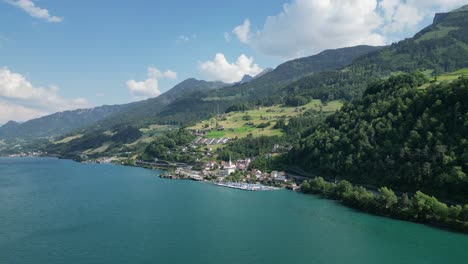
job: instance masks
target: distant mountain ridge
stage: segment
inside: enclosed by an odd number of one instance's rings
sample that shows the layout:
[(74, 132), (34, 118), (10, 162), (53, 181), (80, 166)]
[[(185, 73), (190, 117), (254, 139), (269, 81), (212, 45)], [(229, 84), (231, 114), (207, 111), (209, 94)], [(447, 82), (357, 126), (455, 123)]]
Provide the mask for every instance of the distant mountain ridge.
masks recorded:
[[(178, 98), (188, 93), (219, 88), (228, 84), (220, 82), (210, 82), (202, 81), (191, 78), (180, 83), (165, 93), (157, 97), (122, 105), (103, 106), (86, 109), (82, 109), (60, 112), (34, 119), (21, 123), (10, 121), (0, 127), (0, 139), (30, 139), (56, 137), (69, 133), (75, 130), (94, 126), (100, 121), (109, 126), (123, 124), (121, 120), (132, 113), (136, 116), (146, 116), (150, 117), (155, 114), (166, 105)], [(112, 120), (113, 115), (126, 111), (127, 114)], [(102, 127), (97, 124), (96, 128)]]
[(1, 126), (0, 125), (0, 130), (11, 129), (16, 127), (21, 124), (20, 123), (12, 120), (9, 121)]
[(85, 129), (87, 133), (96, 130), (111, 129), (117, 126), (129, 125), (139, 127), (154, 123), (180, 125), (190, 120), (197, 120), (213, 113), (222, 112), (237, 99), (245, 96), (246, 101), (253, 97), (261, 97), (265, 94), (270, 95), (274, 89), (283, 87), (301, 76), (324, 70), (332, 70), (350, 63), (361, 55), (381, 49), (381, 47), (363, 46), (359, 46), (332, 50), (328, 50), (312, 56), (283, 63), (274, 70), (268, 68), (247, 82), (235, 84), (228, 84), (221, 82), (210, 82), (192, 78), (185, 80), (160, 96), (135, 103), (135, 105), (123, 111), (116, 113)]
[(104, 106), (87, 109), (82, 109), (60, 112), (27, 121), (23, 123), (19, 123), (14, 121), (10, 121), (2, 126), (0, 128), (0, 138), (7, 139), (22, 139), (43, 138), (57, 136), (70, 132), (76, 129), (90, 125), (124, 109), (131, 106), (133, 104), (127, 104), (121, 105)]
[(193, 93), (198, 93), (221, 88), (230, 85), (225, 83), (217, 81), (209, 82), (211, 81), (198, 80), (194, 78), (189, 78), (176, 85), (171, 89), (157, 97), (137, 102), (131, 107), (121, 112), (108, 117), (97, 124), (90, 129), (96, 129), (111, 128), (115, 126), (119, 126), (129, 124), (136, 126), (140, 126), (146, 124), (152, 120), (168, 105), (177, 100)]

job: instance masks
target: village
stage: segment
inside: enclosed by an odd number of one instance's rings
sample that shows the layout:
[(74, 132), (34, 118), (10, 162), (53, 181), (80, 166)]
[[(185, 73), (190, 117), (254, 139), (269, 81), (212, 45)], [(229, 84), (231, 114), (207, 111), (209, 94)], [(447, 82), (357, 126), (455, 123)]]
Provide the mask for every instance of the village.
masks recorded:
[(199, 181), (205, 181), (214, 183), (218, 185), (233, 188), (248, 190), (272, 190), (281, 188), (285, 188), (293, 190), (297, 190), (300, 188), (292, 177), (288, 177), (288, 174), (284, 171), (263, 172), (257, 169), (249, 169), (251, 162), (251, 158), (239, 159), (235, 162), (229, 161), (228, 162), (224, 161), (218, 162), (213, 160), (206, 163), (201, 170), (195, 170), (192, 166), (182, 167), (177, 167), (174, 171), (159, 175), (161, 178), (176, 179), (185, 179)]

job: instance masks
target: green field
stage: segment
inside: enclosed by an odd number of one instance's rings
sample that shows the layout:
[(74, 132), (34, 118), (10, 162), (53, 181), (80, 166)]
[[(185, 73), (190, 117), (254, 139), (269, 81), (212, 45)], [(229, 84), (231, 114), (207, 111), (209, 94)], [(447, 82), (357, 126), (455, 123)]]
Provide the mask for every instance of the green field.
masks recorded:
[(454, 30), (458, 30), (460, 28), (458, 27), (454, 27), (440, 26), (441, 25), (437, 26), (437, 30), (435, 30), (425, 33), (415, 40), (416, 43), (423, 41), (435, 39), (442, 38), (448, 35), (448, 33)]
[[(208, 133), (203, 137), (210, 138), (218, 138), (222, 137), (235, 138), (239, 138), (246, 137), (250, 132), (254, 136), (270, 136), (281, 135), (282, 131), (279, 129), (272, 129), (278, 119), (283, 118), (288, 119), (292, 117), (297, 116), (310, 109), (321, 110), (325, 113), (333, 112), (341, 108), (343, 102), (339, 101), (332, 101), (324, 104), (319, 100), (313, 100), (306, 105), (298, 107), (284, 107), (279, 105), (275, 106), (258, 108), (254, 110), (250, 110), (241, 112), (233, 112), (225, 114), (206, 120), (202, 121), (191, 127), (188, 129), (202, 129), (207, 127), (215, 129), (217, 125), (225, 127), (223, 131), (219, 131), (215, 130)], [(257, 125), (268, 123), (271, 123), (269, 125), (263, 128), (258, 128)]]
[(444, 81), (452, 81), (457, 79), (462, 76), (464, 77), (468, 77), (468, 68), (464, 68), (451, 73), (449, 73), (443, 74), (437, 77), (437, 81), (441, 82)]
[(75, 139), (80, 138), (84, 135), (82, 134), (75, 134), (77, 135), (70, 136), (62, 139), (58, 141), (52, 142), (55, 144), (67, 143)]
[(468, 68), (464, 68), (454, 72), (442, 74), (437, 76), (438, 77), (428, 77), (431, 81), (430, 83), (426, 83), (419, 87), (419, 89), (424, 89), (428, 87), (432, 84), (437, 83), (447, 82), (451, 82), (458, 79), (460, 77), (468, 77)]

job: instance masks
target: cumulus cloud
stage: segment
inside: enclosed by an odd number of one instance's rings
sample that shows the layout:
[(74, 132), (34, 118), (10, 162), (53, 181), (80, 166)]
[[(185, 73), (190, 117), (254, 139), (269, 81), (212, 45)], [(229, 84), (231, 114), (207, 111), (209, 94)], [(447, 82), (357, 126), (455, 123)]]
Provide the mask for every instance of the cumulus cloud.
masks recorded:
[[(39, 87), (35, 86), (22, 75), (11, 71), (10, 69), (4, 67), (0, 69), (0, 102), (1, 108), (5, 111), (0, 111), (0, 120), (9, 119), (13, 119), (18, 121), (22, 121), (55, 112), (85, 107), (90, 106), (85, 98), (66, 99), (59, 95), (59, 88), (53, 85), (47, 88)], [(15, 115), (15, 110), (18, 115)]]
[(247, 43), (249, 39), (250, 35), (250, 23), (249, 19), (245, 19), (244, 23), (238, 26), (233, 29), (233, 33), (236, 35), (240, 42), (245, 43)]
[(229, 83), (237, 82), (241, 80), (243, 76), (247, 74), (253, 76), (258, 74), (263, 71), (258, 64), (253, 64), (253, 57), (248, 57), (243, 54), (239, 56), (236, 62), (229, 63), (225, 57), (223, 53), (217, 53), (213, 61), (206, 61), (199, 64), (199, 69), (202, 74), (206, 76), (207, 79), (221, 81)]
[(129, 80), (126, 83), (128, 89), (131, 95), (136, 98), (141, 99), (152, 97), (155, 97), (161, 94), (158, 83), (158, 79), (173, 79), (171, 80), (177, 79), (177, 73), (173, 71), (169, 70), (162, 72), (158, 69), (150, 65), (147, 70), (147, 79), (143, 81)]
[(382, 11), (385, 22), (382, 28), (382, 32), (387, 33), (397, 32), (409, 29), (410, 30), (414, 30), (419, 23), (429, 16), (433, 16), (435, 12), (445, 12), (458, 7), (467, 3), (466, 0), (405, 0), (407, 1), (399, 0), (382, 0), (378, 5), (378, 9)]
[(25, 121), (43, 116), (44, 116), (50, 113), (43, 111), (38, 109), (34, 109), (26, 107), (21, 105), (13, 104), (7, 102), (3, 100), (0, 100), (0, 125), (5, 123), (11, 120), (20, 121)]
[(18, 0), (16, 1), (10, 0), (9, 3), (20, 8), (33, 17), (43, 19), (49, 22), (62, 22), (63, 18), (55, 16), (50, 15), (49, 11), (47, 9), (41, 8), (35, 5), (33, 1), (29, 0)]
[(316, 53), (328, 49), (362, 44), (375, 45), (384, 45), (390, 41), (387, 34), (413, 29), (428, 16), (432, 16), (434, 12), (447, 11), (456, 7), (466, 4), (466, 0), (337, 0), (293, 0), (283, 6), (283, 10), (279, 14), (267, 17), (263, 25), (255, 33), (250, 30), (250, 22), (247, 18), (243, 23), (232, 30), (242, 43), (246, 43), (263, 54), (285, 58), (292, 58)]
[[(243, 38), (247, 43), (264, 54), (288, 58), (296, 57), (311, 53), (316, 53), (325, 49), (362, 44), (381, 45), (385, 43), (384, 37), (374, 32), (375, 28), (382, 24), (382, 18), (376, 13), (377, 0), (364, 0), (360, 1), (348, 0), (331, 0), (327, 1), (315, 0), (294, 0), (291, 4), (284, 4), (282, 13), (267, 18), (262, 29)], [(245, 29), (250, 23), (245, 22), (240, 27)]]

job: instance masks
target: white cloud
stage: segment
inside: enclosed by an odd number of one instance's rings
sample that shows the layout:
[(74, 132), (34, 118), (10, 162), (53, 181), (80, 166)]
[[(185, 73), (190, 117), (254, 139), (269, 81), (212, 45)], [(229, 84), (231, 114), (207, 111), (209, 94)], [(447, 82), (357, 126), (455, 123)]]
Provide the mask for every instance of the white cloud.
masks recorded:
[(250, 23), (249, 19), (245, 19), (243, 24), (240, 25), (234, 28), (232, 32), (236, 35), (240, 42), (245, 43), (247, 43), (249, 39), (250, 35)]
[(311, 0), (294, 0), (292, 3), (283, 5), (283, 11), (276, 16), (271, 16), (267, 18), (261, 30), (251, 34), (247, 43), (264, 54), (288, 58), (302, 56), (305, 54), (315, 53), (327, 49), (362, 44), (381, 45), (385, 43), (384, 37), (374, 32), (374, 29), (382, 24), (382, 20), (375, 10), (377, 5), (376, 0), (364, 0), (360, 1), (348, 0), (331, 0), (327, 1)]
[[(0, 68), (0, 99), (1, 109), (5, 110), (4, 112), (0, 112), (0, 119), (8, 119), (8, 118), (20, 121), (23, 121), (30, 118), (36, 117), (55, 112), (79, 108), (88, 107), (89, 105), (85, 98), (65, 99), (58, 94), (59, 90), (57, 86), (52, 85), (48, 88), (36, 87), (21, 74), (13, 72), (4, 66), (3, 68)], [(11, 114), (17, 111), (18, 115)]]
[(224, 37), (225, 41), (229, 43), (231, 40), (231, 36), (228, 32), (224, 32)]
[(29, 14), (30, 16), (38, 18), (44, 19), (49, 22), (62, 22), (63, 18), (55, 16), (50, 15), (48, 10), (43, 8), (37, 7), (32, 0), (20, 0), (14, 1), (12, 0), (8, 1), (8, 2), (20, 8)]
[(292, 58), (316, 53), (322, 50), (362, 44), (375, 45), (382, 45), (389, 42), (392, 33), (413, 33), (422, 21), (437, 12), (448, 11), (467, 3), (468, 0), (325, 0), (293, 0), (283, 6), (282, 12), (274, 16), (267, 17), (262, 27), (254, 33), (250, 31), (250, 22), (247, 18), (242, 25), (236, 27), (233, 31), (240, 41), (267, 55), (276, 56), (284, 58)]
[(152, 97), (155, 97), (161, 94), (158, 83), (158, 79), (171, 79), (173, 80), (177, 78), (177, 73), (173, 71), (169, 70), (162, 72), (156, 68), (150, 65), (147, 70), (147, 79), (143, 81), (128, 80), (126, 83), (128, 89), (131, 95), (136, 98), (141, 99)]
[(157, 79), (146, 79), (145, 81), (141, 81), (139, 82), (134, 80), (130, 80), (126, 83), (129, 90), (132, 95), (133, 96), (137, 98), (145, 98), (154, 97), (160, 95), (160, 92)]
[(190, 37), (185, 35), (179, 35), (176, 41), (178, 43), (186, 42), (190, 40)]
[(382, 11), (385, 22), (382, 30), (384, 33), (389, 32), (400, 32), (406, 30), (414, 30), (419, 23), (429, 16), (433, 16), (435, 12), (445, 12), (458, 7), (462, 5), (467, 4), (467, 0), (405, 0), (407, 1), (399, 0), (383, 0), (378, 4), (378, 8)]
[(175, 79), (177, 78), (177, 73), (173, 71), (169, 70), (167, 70), (164, 72), (162, 72), (156, 68), (152, 66), (150, 67), (148, 67), (148, 77), (152, 79), (158, 79), (162, 78)]
[(176, 42), (178, 43), (187, 42), (189, 41), (197, 38), (197, 35), (195, 34), (190, 35), (192, 36), (186, 35), (179, 35), (177, 38)]
[(259, 67), (259, 65), (253, 63), (253, 58), (247, 56), (243, 54), (239, 56), (236, 62), (230, 63), (226, 60), (225, 56), (221, 53), (217, 53), (213, 61), (206, 61), (199, 64), (199, 69), (203, 75), (205, 75), (207, 79), (212, 80), (216, 80), (231, 83), (240, 81), (244, 75), (248, 74), (249, 75), (254, 76), (262, 72), (262, 68)]
[(7, 102), (0, 99), (0, 124), (3, 124), (11, 120), (20, 121), (25, 121), (47, 115), (50, 113), (36, 109), (26, 107), (21, 105), (13, 104)]

